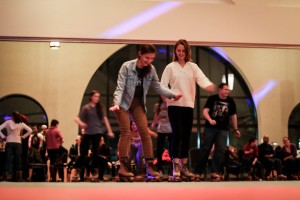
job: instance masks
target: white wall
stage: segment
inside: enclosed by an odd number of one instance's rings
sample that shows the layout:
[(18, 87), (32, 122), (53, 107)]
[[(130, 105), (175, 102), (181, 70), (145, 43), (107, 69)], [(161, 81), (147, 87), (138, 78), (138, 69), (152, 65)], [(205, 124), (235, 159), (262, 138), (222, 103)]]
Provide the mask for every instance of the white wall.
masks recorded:
[(235, 65), (246, 81), (252, 93), (253, 94), (261, 92), (270, 81), (274, 81), (275, 85), (259, 102), (257, 106), (258, 115), (259, 135), (260, 140), (267, 133), (270, 137), (270, 141), (277, 142), (282, 144), (282, 136), (288, 136), (288, 120), (291, 113), (294, 108), (300, 101), (300, 90), (299, 92), (300, 81), (299, 77), (300, 71), (300, 50), (284, 49), (249, 48), (223, 48)]
[[(89, 81), (94, 73), (103, 62), (111, 55), (123, 46), (119, 44), (94, 44), (72, 43), (62, 43), (60, 50), (50, 50), (48, 42), (0, 42), (0, 98), (4, 96), (17, 93), (30, 96), (39, 102), (45, 109), (50, 120), (54, 117), (61, 122), (60, 127), (65, 137), (65, 146), (68, 147), (72, 144), (77, 133), (77, 126), (74, 122), (74, 117), (78, 114), (83, 94)], [(281, 142), (283, 136), (287, 135), (287, 125), (289, 115), (294, 107), (299, 103), (300, 95), (300, 88), (299, 69), (300, 61), (300, 50), (284, 49), (248, 48), (222, 48), (229, 56), (236, 67), (246, 81), (252, 93), (260, 91), (269, 80), (274, 80), (277, 84), (259, 103), (257, 109), (258, 114), (259, 136), (261, 138), (263, 134), (269, 134), (271, 141)]]
[[(288, 0), (283, 1), (273, 0), (209, 0), (189, 0), (177, 1), (176, 6), (172, 7), (173, 1), (145, 0), (88, 0), (53, 0), (49, 1), (31, 0), (22, 1), (18, 0), (2, 0), (0, 4), (0, 39), (5, 36), (28, 40), (48, 40), (52, 38), (63, 40), (69, 39), (75, 41), (85, 40), (99, 41), (107, 39), (106, 42), (127, 41), (176, 41), (180, 38), (184, 38), (194, 43), (234, 46), (244, 45), (251, 46), (278, 45), (300, 47), (300, 2)], [(140, 20), (125, 25), (119, 29), (120, 35), (106, 36), (106, 32), (120, 25), (134, 19)], [(150, 10), (149, 15), (140, 15)], [(161, 14), (156, 8), (163, 8)], [(128, 28), (128, 32), (120, 33)]]
[(32, 97), (41, 104), (47, 113), (49, 120), (54, 118), (60, 121), (60, 127), (65, 138), (65, 147), (69, 147), (73, 143), (78, 132), (78, 128), (73, 119), (78, 115), (83, 95), (86, 88), (92, 76), (102, 63), (113, 53), (123, 46), (115, 44), (107, 45), (72, 43), (64, 43), (59, 50), (50, 50), (49, 43), (37, 42), (0, 42), (0, 98), (12, 94), (23, 94)]

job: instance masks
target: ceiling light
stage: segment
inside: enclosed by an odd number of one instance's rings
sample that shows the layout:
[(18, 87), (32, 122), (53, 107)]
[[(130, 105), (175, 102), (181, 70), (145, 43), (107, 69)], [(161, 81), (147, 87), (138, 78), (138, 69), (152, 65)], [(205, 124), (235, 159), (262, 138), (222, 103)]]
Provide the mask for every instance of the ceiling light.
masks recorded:
[(59, 49), (60, 47), (60, 42), (56, 41), (52, 41), (51, 43), (50, 41), (50, 49)]

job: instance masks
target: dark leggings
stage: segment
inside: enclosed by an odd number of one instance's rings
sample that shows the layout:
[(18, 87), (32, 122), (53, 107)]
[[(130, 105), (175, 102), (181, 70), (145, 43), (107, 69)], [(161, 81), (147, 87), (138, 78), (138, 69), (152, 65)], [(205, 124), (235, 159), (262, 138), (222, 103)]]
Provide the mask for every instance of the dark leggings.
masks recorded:
[(92, 168), (96, 167), (97, 151), (101, 137), (101, 134), (97, 134), (89, 135), (85, 134), (87, 135), (83, 135), (81, 144), (80, 149), (80, 155), (79, 160), (80, 158), (79, 164), (80, 162), (81, 167), (87, 167), (88, 165), (88, 152), (90, 148), (90, 144), (92, 145), (91, 150), (92, 154), (91, 161), (91, 166)]
[(193, 120), (193, 108), (187, 107), (169, 106), (168, 109), (168, 114), (170, 122), (172, 129), (172, 135), (171, 154), (174, 158), (187, 158), (188, 156), (189, 147), (190, 143), (190, 136), (192, 128)]

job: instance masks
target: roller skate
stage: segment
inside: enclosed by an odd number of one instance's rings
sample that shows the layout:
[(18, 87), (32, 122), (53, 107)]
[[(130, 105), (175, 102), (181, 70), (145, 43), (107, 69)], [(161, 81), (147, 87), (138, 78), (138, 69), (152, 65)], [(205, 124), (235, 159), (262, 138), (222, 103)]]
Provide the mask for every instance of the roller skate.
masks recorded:
[(180, 173), (180, 169), (179, 160), (178, 158), (174, 158), (173, 161), (173, 172), (172, 176), (173, 175), (171, 180), (169, 181), (174, 182), (181, 182)]
[(128, 158), (121, 158), (120, 163), (120, 167), (118, 171), (119, 179), (118, 181), (121, 182), (133, 182), (134, 180), (134, 174), (131, 172), (130, 171), (128, 165), (129, 167)]
[(146, 164), (146, 176), (145, 181), (148, 182), (159, 182), (161, 181), (160, 174), (156, 169), (156, 168), (153, 163), (153, 160), (148, 160)]
[(190, 172), (187, 166), (187, 158), (183, 158), (179, 164), (180, 164), (180, 172), (182, 181), (194, 181), (194, 174)]
[(194, 174), (194, 181), (196, 182), (200, 182), (201, 180), (201, 174)]
[(211, 173), (210, 176), (210, 181), (214, 182), (218, 182), (221, 181), (221, 178), (219, 174), (215, 173)]

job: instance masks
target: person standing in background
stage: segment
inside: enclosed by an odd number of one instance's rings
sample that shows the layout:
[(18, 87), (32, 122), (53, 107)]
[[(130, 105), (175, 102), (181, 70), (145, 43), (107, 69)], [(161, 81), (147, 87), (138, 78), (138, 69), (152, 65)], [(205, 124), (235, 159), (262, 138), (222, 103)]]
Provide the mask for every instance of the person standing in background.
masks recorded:
[[(14, 111), (12, 115), (12, 119), (6, 121), (2, 124), (0, 126), (0, 135), (1, 139), (6, 139), (5, 154), (6, 152), (5, 172), (6, 180), (11, 181), (12, 181), (13, 173), (14, 168), (16, 171), (16, 177), (19, 182), (23, 181), (22, 160), (22, 148), (21, 139), (25, 139), (26, 138), (32, 133), (32, 129), (24, 123), (22, 117), (20, 113), (16, 111)], [(6, 129), (7, 133), (6, 137), (1, 130)], [(23, 135), (21, 135), (21, 134), (24, 129), (27, 132)], [(27, 151), (26, 154), (27, 156)]]
[[(164, 150), (164, 149), (168, 149), (168, 152), (170, 152), (172, 139), (172, 130), (169, 119), (168, 114), (167, 101), (168, 100), (160, 96), (157, 104), (155, 104), (154, 112), (155, 112), (153, 121), (151, 125), (152, 128), (156, 127), (157, 124), (157, 136), (157, 163), (156, 165), (158, 170), (161, 171), (162, 169), (162, 164), (163, 162), (162, 157)], [(167, 138), (168, 144), (167, 148), (165, 148), (165, 142)]]
[(59, 156), (60, 152), (59, 150), (61, 145), (63, 141), (63, 138), (60, 130), (58, 129), (59, 121), (55, 119), (54, 118), (51, 122), (49, 129), (46, 132), (45, 138), (46, 140), (46, 146), (48, 154), (50, 161), (50, 170), (51, 182), (56, 182), (57, 170), (58, 169), (57, 164), (57, 159)]
[(193, 179), (193, 174), (188, 171), (187, 164), (187, 160), (189, 148), (190, 138), (193, 122), (193, 112), (196, 90), (196, 83), (205, 90), (209, 92), (213, 92), (215, 88), (214, 84), (206, 77), (197, 64), (193, 63), (191, 57), (191, 49), (189, 44), (185, 39), (181, 39), (175, 43), (173, 54), (173, 62), (167, 65), (162, 75), (161, 83), (166, 88), (170, 87), (171, 90), (175, 92), (180, 92), (184, 95), (181, 99), (175, 102), (170, 100), (168, 103), (168, 114), (172, 129), (173, 139), (172, 137), (171, 153), (173, 161), (173, 178), (178, 180), (181, 175)]
[(98, 179), (99, 173), (97, 166), (96, 168), (97, 150), (99, 145), (100, 139), (104, 134), (107, 130), (107, 135), (112, 138), (114, 138), (114, 134), (110, 125), (105, 108), (100, 102), (101, 93), (95, 90), (92, 90), (89, 97), (89, 103), (83, 106), (78, 117), (76, 117), (75, 122), (82, 128), (84, 128), (84, 131), (82, 133), (81, 147), (80, 152), (79, 163), (85, 164), (85, 167), (87, 167), (88, 153), (91, 143), (92, 158), (91, 165), (93, 177), (91, 178), (94, 180)]
[(211, 160), (212, 164), (211, 169), (211, 178), (218, 180), (220, 179), (220, 174), (223, 162), (224, 154), (224, 148), (226, 147), (227, 139), (229, 134), (230, 126), (230, 121), (233, 127), (236, 137), (240, 137), (240, 133), (238, 129), (237, 114), (236, 105), (233, 99), (229, 95), (230, 92), (228, 84), (224, 83), (220, 83), (218, 87), (218, 94), (212, 95), (208, 98), (204, 106), (203, 111), (203, 115), (206, 120), (204, 130), (204, 143), (201, 150), (199, 161), (200, 162), (197, 168), (197, 173), (201, 174), (204, 172), (211, 150), (214, 144), (215, 149)]

